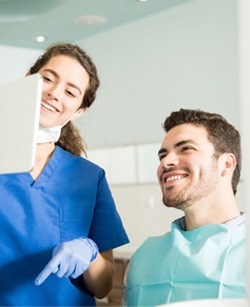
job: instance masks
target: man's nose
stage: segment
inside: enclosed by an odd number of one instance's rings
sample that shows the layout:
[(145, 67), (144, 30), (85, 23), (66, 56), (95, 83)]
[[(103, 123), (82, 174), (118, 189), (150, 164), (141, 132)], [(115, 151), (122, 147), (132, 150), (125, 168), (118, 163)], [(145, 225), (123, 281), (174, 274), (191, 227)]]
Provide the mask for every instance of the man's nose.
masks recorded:
[(169, 168), (169, 167), (178, 165), (179, 161), (179, 159), (177, 154), (173, 152), (169, 152), (165, 157), (161, 159), (161, 164), (163, 168)]

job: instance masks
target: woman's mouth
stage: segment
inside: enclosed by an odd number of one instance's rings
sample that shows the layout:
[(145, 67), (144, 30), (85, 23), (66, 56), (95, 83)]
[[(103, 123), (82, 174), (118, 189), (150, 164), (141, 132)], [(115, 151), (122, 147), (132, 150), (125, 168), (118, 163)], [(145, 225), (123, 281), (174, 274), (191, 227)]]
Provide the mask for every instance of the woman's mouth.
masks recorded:
[(58, 112), (58, 110), (53, 106), (43, 101), (42, 101), (41, 105), (48, 110), (54, 112)]

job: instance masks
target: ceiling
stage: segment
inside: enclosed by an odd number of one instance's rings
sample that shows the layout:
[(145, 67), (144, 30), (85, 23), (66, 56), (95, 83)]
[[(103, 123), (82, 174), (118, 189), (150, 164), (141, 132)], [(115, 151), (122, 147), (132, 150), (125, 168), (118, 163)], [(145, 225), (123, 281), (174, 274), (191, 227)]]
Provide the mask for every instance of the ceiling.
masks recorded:
[[(37, 49), (43, 49), (53, 42), (73, 42), (123, 24), (156, 13), (189, 0), (91, 0), (0, 0), (0, 45), (4, 45)], [(45, 41), (37, 43), (36, 36), (45, 36)]]

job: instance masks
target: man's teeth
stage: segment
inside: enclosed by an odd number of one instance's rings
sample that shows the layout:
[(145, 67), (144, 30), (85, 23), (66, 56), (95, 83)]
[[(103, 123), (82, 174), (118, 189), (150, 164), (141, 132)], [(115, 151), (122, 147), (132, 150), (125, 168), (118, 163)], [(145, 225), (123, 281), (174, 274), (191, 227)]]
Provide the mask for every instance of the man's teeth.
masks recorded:
[(182, 176), (180, 175), (175, 175), (168, 177), (166, 180), (166, 182), (170, 182), (169, 181), (182, 179)]
[(58, 111), (54, 108), (54, 107), (50, 105), (45, 102), (42, 102), (42, 105), (46, 108), (54, 112)]

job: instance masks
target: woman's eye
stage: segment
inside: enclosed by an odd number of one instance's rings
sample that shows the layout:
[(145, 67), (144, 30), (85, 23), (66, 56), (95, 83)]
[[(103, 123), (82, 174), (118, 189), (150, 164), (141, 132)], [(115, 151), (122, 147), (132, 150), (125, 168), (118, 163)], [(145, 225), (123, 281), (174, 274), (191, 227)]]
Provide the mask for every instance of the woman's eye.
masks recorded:
[(76, 97), (74, 93), (70, 91), (66, 91), (68, 95), (70, 95), (72, 97)]
[(43, 80), (45, 81), (52, 82), (52, 81), (49, 77), (43, 76)]

